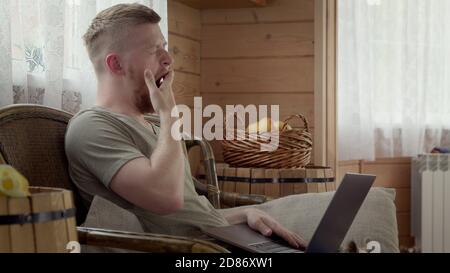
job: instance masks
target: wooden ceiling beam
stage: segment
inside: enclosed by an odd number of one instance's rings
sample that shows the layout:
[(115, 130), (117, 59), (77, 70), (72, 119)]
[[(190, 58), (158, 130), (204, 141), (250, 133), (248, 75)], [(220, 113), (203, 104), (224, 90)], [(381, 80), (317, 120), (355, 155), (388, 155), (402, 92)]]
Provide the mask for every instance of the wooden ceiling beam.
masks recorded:
[(263, 7), (267, 5), (267, 0), (176, 0), (176, 1), (184, 4), (193, 8), (202, 10), (207, 9), (225, 9), (242, 8)]

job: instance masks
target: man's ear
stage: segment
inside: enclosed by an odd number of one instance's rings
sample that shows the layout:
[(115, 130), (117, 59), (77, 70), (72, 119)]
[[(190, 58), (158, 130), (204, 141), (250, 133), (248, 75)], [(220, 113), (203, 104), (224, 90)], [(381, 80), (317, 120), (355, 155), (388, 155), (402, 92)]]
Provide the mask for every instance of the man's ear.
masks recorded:
[(109, 71), (110, 72), (117, 75), (124, 75), (125, 72), (122, 66), (118, 55), (116, 54), (110, 54), (106, 56), (106, 64), (107, 68)]

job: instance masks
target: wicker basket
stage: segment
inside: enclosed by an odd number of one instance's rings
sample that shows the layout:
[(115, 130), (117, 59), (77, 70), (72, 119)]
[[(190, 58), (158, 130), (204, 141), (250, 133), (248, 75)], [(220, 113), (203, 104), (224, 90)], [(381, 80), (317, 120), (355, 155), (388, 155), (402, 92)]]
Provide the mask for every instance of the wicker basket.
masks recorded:
[(254, 133), (250, 134), (246, 131), (234, 130), (233, 135), (240, 134), (244, 139), (224, 140), (222, 141), (224, 161), (233, 167), (260, 168), (302, 168), (310, 163), (312, 148), (312, 135), (310, 132), (307, 119), (301, 114), (291, 116), (284, 121), (287, 126), (292, 119), (297, 118), (301, 119), (304, 124), (304, 128), (297, 128), (286, 130), (282, 128), (279, 134), (279, 147), (274, 151), (261, 151), (261, 145), (270, 143), (266, 136)]

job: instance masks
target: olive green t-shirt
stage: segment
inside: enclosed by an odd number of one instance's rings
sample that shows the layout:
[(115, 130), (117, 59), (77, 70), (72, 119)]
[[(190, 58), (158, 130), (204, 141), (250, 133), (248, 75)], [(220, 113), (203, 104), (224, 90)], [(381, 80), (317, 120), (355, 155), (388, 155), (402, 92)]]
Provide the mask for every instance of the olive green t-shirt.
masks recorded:
[(72, 179), (78, 188), (84, 200), (90, 204), (94, 196), (98, 195), (113, 202), (121, 207), (130, 211), (137, 216), (146, 232), (169, 234), (173, 235), (196, 236), (200, 235), (202, 227), (211, 226), (224, 226), (229, 224), (226, 220), (211, 204), (206, 197), (198, 195), (194, 186), (187, 157), (185, 157), (185, 177), (184, 206), (173, 214), (163, 216), (152, 213), (129, 202), (113, 192), (109, 187), (111, 181), (119, 169), (131, 160), (142, 157), (150, 157), (157, 144), (159, 128), (153, 124), (147, 128), (136, 120), (128, 116), (112, 112), (100, 107), (94, 107), (77, 113), (70, 121), (66, 132), (65, 143), (66, 154), (69, 162), (69, 172)]

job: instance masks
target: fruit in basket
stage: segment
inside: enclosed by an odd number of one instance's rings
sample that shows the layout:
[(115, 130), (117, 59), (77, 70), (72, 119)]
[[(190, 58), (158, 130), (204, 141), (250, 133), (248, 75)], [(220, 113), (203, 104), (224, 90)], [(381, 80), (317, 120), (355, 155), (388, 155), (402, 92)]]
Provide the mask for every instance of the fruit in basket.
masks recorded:
[(266, 132), (271, 130), (271, 128), (272, 120), (269, 118), (263, 118), (263, 119), (254, 123), (250, 124), (247, 128), (248, 133), (252, 134), (257, 133)]
[(31, 195), (29, 191), (29, 183), (27, 179), (15, 169), (8, 165), (0, 165), (0, 194), (2, 194), (11, 197), (26, 197)]
[(270, 132), (272, 129), (281, 131), (281, 130), (285, 131), (286, 130), (290, 130), (293, 128), (288, 124), (287, 124), (282, 121), (275, 121), (275, 122), (270, 118), (265, 117), (258, 122), (257, 122), (250, 124), (247, 128), (247, 132), (251, 134), (260, 133)]
[(282, 121), (277, 121), (274, 123), (275, 129), (276, 127), (279, 131), (283, 131), (292, 130), (292, 127), (288, 124)]

